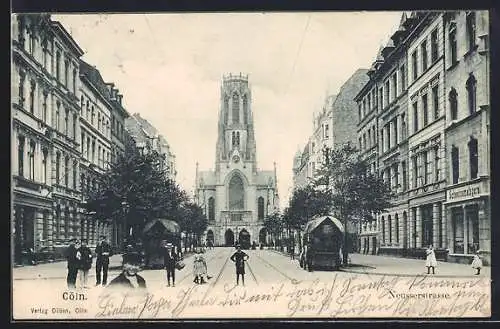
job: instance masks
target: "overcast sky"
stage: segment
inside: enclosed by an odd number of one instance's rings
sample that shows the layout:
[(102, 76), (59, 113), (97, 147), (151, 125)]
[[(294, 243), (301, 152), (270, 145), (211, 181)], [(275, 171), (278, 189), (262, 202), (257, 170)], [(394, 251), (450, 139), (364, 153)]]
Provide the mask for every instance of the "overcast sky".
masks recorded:
[(370, 67), (379, 48), (398, 27), (401, 12), (334, 12), (328, 13), (260, 13), (120, 14), (52, 15), (62, 23), (85, 52), (82, 58), (99, 69), (105, 82), (114, 82), (124, 95), (124, 105), (131, 114), (136, 112), (149, 121), (165, 136), (177, 158), (178, 182), (188, 191), (192, 193), (197, 161), (202, 171), (214, 168), (221, 76), (231, 72), (248, 74), (252, 88), (252, 106), (257, 146), (257, 159), (259, 168), (272, 171), (273, 161), (277, 163), (279, 193), (282, 207), (286, 206), (292, 186), (292, 166), (294, 154), (303, 147), (311, 134), (313, 113), (320, 110), (326, 94), (335, 94), (356, 69)]

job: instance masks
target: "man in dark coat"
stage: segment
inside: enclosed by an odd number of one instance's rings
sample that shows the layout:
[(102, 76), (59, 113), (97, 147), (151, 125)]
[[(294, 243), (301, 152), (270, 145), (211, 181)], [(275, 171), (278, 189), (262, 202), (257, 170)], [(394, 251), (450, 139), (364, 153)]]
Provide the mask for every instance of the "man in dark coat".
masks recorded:
[(235, 261), (236, 271), (236, 281), (238, 286), (239, 284), (239, 277), (241, 274), (242, 282), (243, 286), (244, 284), (245, 265), (244, 263), (249, 257), (246, 253), (241, 250), (241, 246), (237, 244), (237, 250), (230, 258), (234, 263)]
[(87, 240), (82, 239), (80, 248), (78, 248), (76, 257), (78, 261), (78, 268), (80, 279), (80, 284), (82, 288), (88, 288), (88, 274), (90, 269), (92, 265), (92, 257), (93, 259), (92, 253), (90, 249), (87, 245)]
[(71, 239), (69, 242), (69, 246), (66, 251), (67, 269), (68, 269), (67, 278), (67, 283), (68, 289), (72, 289), (76, 288), (76, 282), (78, 271), (78, 260), (76, 259), (77, 249), (74, 244), (78, 243), (76, 239)]
[(167, 285), (169, 288), (170, 284), (170, 279), (172, 279), (172, 285), (175, 286), (175, 266), (178, 260), (178, 256), (177, 255), (173, 249), (173, 247), (172, 243), (167, 243), (166, 246), (166, 250), (164, 256), (164, 266), (166, 270), (167, 274)]
[(122, 273), (115, 278), (106, 286), (110, 288), (129, 289), (139, 288), (146, 289), (146, 283), (143, 277), (137, 274), (141, 269), (141, 264), (142, 262), (140, 253), (134, 252), (130, 252), (123, 255), (123, 268)]
[(102, 284), (104, 287), (107, 283), (107, 280), (109, 264), (109, 258), (111, 255), (111, 247), (106, 240), (106, 236), (103, 235), (99, 238), (101, 239), (100, 243), (96, 246), (95, 250), (96, 256), (96, 286), (101, 285), (101, 270), (102, 272)]

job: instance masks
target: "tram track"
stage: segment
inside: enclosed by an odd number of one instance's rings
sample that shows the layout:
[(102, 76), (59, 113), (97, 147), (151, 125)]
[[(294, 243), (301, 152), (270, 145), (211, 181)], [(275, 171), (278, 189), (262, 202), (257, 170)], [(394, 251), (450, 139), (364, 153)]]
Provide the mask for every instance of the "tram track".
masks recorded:
[(298, 280), (287, 275), (287, 274), (280, 270), (275, 266), (268, 261), (263, 258), (256, 253), (255, 256), (260, 260), (268, 267), (272, 268), (273, 269), (284, 277), (291, 281), (292, 282), (299, 282), (299, 280)]

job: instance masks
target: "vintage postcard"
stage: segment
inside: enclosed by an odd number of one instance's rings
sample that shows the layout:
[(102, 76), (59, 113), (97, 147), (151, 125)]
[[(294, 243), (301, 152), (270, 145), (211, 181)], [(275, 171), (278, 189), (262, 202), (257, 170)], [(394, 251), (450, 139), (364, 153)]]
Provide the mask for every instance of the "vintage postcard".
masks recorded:
[(490, 107), (489, 12), (464, 10), (456, 11), (193, 13), (77, 14), (19, 13), (11, 14), (11, 116), (12, 200), (11, 227), (13, 320), (131, 320), (293, 318), (459, 318), (491, 316)]

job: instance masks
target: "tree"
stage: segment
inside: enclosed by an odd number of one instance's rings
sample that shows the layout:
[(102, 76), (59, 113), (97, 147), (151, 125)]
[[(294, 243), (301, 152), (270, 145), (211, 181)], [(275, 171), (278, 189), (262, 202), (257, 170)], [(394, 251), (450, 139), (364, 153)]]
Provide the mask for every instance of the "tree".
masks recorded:
[(284, 226), (283, 220), (281, 215), (279, 212), (275, 212), (265, 217), (263, 224), (267, 231), (268, 232), (270, 233), (272, 241), (276, 241), (280, 236), (283, 230)]
[(350, 143), (346, 143), (336, 148), (328, 149), (326, 156), (327, 160), (317, 172), (317, 177), (313, 184), (317, 190), (328, 190), (331, 198), (332, 208), (340, 218), (345, 228), (343, 255), (343, 263), (347, 265), (348, 252), (347, 247), (348, 223), (355, 223), (370, 222), (374, 220), (376, 215), (384, 211), (391, 206), (390, 200), (394, 195), (389, 185), (380, 176), (370, 173), (366, 162), (361, 159), (359, 155), (359, 151)]
[(176, 217), (181, 227), (181, 229), (185, 234), (186, 238), (185, 245), (185, 249), (190, 242), (186, 240), (190, 237), (199, 244), (199, 239), (201, 234), (205, 231), (208, 225), (208, 221), (206, 216), (203, 212), (203, 209), (198, 205), (190, 201), (187, 201), (182, 204), (178, 210)]
[(164, 217), (178, 220), (179, 208), (187, 199), (187, 195), (173, 180), (167, 179), (166, 168), (162, 168), (163, 156), (148, 146), (142, 150), (137, 147), (133, 139), (129, 137), (125, 142), (125, 149), (123, 154), (119, 154), (114, 162), (109, 164), (109, 169), (97, 179), (99, 188), (87, 188), (86, 193), (87, 200), (86, 205), (87, 211), (94, 213), (101, 220), (105, 219), (124, 226), (127, 234), (132, 227), (132, 235), (128, 238), (135, 240), (140, 237), (139, 233), (147, 222), (155, 218)]

